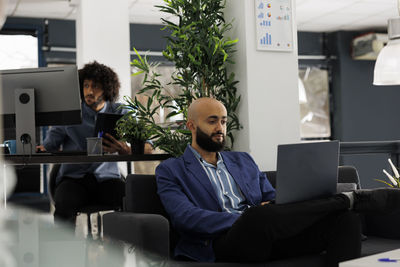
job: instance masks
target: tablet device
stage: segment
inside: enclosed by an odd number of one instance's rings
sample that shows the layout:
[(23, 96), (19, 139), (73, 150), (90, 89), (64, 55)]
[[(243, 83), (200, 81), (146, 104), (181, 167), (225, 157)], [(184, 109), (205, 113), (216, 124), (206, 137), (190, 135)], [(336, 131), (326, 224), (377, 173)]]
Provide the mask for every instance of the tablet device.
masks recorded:
[(103, 137), (105, 133), (107, 133), (111, 135), (116, 138), (117, 138), (117, 133), (115, 129), (117, 121), (125, 115), (123, 114), (103, 113), (98, 113), (97, 116), (94, 133), (93, 132), (93, 137), (98, 137), (101, 132)]

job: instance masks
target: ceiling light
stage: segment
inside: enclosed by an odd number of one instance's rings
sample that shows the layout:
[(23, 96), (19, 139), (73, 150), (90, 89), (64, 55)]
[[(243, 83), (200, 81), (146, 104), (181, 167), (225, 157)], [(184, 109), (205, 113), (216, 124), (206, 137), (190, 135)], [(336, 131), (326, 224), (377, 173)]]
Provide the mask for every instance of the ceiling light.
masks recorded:
[[(373, 85), (400, 85), (400, 16), (399, 18), (389, 19), (388, 22), (388, 35), (389, 41), (385, 47), (381, 50), (376, 61), (374, 71), (374, 76)], [(400, 0), (398, 0), (399, 14), (400, 12)]]

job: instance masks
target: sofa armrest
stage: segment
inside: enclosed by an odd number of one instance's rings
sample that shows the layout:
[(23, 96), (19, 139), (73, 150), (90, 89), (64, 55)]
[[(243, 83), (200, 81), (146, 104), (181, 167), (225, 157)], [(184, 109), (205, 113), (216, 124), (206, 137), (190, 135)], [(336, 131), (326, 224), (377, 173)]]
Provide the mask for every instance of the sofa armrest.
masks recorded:
[(115, 240), (119, 240), (133, 245), (144, 252), (149, 252), (165, 258), (169, 258), (169, 222), (165, 217), (155, 214), (145, 214), (125, 212), (114, 212), (103, 215), (103, 230), (104, 236)]
[(348, 192), (352, 191), (357, 189), (357, 184), (355, 183), (337, 183), (337, 193)]

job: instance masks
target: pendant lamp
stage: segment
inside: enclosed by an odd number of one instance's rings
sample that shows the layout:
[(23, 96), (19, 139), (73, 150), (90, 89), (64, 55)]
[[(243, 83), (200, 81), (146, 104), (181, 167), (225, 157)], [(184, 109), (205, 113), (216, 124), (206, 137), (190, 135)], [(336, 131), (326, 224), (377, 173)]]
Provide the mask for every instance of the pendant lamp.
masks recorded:
[[(381, 50), (376, 61), (374, 69), (374, 76), (373, 85), (400, 85), (400, 17), (392, 19), (388, 19), (388, 35), (389, 41), (385, 47)], [(398, 0), (399, 15), (400, 13), (400, 0)]]

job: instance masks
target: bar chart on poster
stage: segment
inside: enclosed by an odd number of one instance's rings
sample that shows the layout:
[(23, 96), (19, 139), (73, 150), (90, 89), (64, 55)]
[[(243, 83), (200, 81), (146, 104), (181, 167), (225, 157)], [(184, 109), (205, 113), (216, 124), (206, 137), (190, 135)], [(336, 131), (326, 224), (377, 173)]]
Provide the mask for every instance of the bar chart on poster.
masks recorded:
[(257, 45), (257, 50), (272, 51), (286, 51), (288, 52), (293, 51), (293, 26), (292, 28), (293, 17), (291, 0), (254, 0), (255, 6), (256, 41)]

